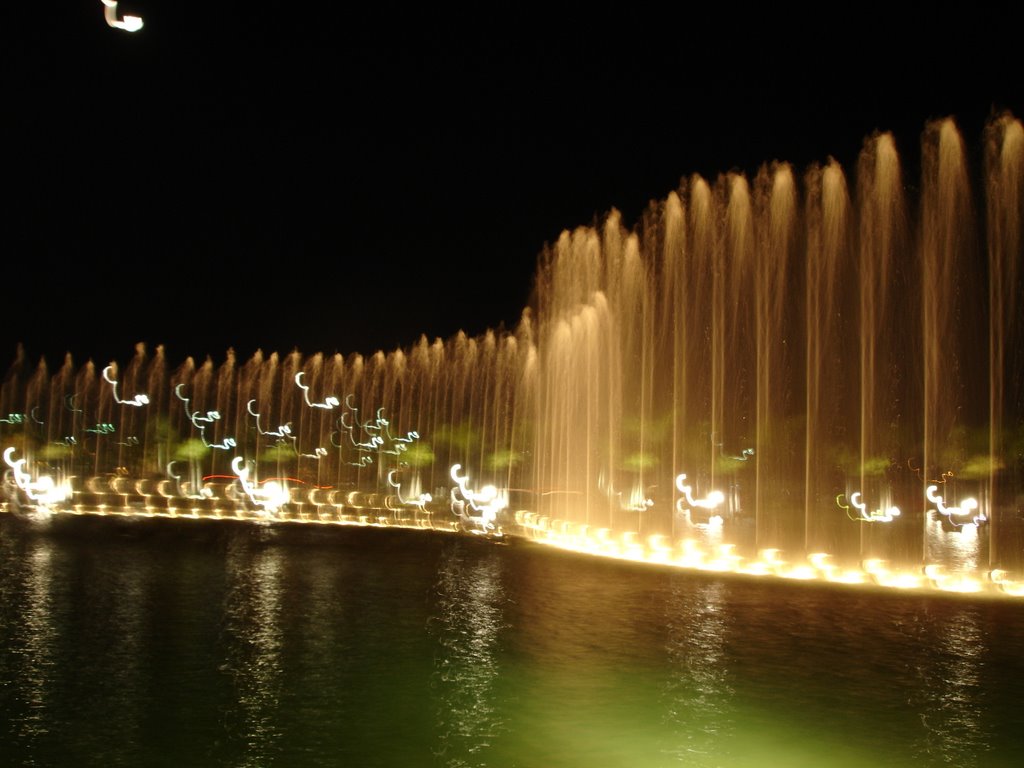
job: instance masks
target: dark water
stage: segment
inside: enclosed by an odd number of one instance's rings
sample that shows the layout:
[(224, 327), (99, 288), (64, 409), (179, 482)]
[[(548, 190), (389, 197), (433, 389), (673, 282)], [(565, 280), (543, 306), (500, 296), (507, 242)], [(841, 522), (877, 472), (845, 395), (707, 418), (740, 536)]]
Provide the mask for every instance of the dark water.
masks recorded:
[(0, 765), (209, 766), (717, 766), (1018, 765), (1024, 744), (1024, 605), (1002, 600), (870, 593), (812, 585), (727, 579), (580, 557), (528, 544), (497, 546), (481, 540), (423, 532), (259, 527), (217, 522), (69, 519), (39, 531), (3, 514), (0, 527)]

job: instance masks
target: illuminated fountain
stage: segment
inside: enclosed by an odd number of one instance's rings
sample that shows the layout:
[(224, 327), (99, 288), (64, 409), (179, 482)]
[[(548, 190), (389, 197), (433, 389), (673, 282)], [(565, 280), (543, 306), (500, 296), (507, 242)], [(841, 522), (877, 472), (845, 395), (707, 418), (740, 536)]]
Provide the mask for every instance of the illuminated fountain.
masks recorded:
[(600, 227), (567, 232), (543, 254), (538, 281), (537, 318), (540, 356), (537, 483), (544, 493), (525, 523), (583, 550), (632, 557), (644, 541), (644, 558), (670, 543), (671, 553), (656, 556), (743, 571), (904, 584), (964, 585), (953, 573), (981, 575), (995, 566), (1020, 577), (1024, 556), (1021, 531), (1024, 335), (1021, 231), (1024, 141), (1020, 122), (1002, 116), (987, 130), (984, 211), (976, 211), (961, 137), (951, 119), (930, 124), (924, 133), (920, 199), (908, 200), (893, 139), (885, 133), (867, 140), (852, 181), (836, 162), (810, 168), (801, 178), (786, 164), (765, 165), (752, 180), (733, 172), (711, 182), (695, 176), (646, 213), (635, 231), (626, 231), (614, 211)]
[(170, 372), (161, 347), (152, 358), (141, 344), (123, 372), (113, 363), (99, 373), (91, 362), (76, 372), (69, 358), (52, 378), (44, 361), (31, 373), (20, 354), (4, 383), (2, 437), (9, 450), (8, 473), (9, 509), (28, 510), (46, 482), (69, 490), (66, 498), (46, 507), (83, 513), (237, 518), (264, 521), (406, 525), (502, 535), (500, 515), (513, 495), (527, 493), (527, 418), (517, 418), (518, 410), (530, 407), (534, 352), (528, 312), (517, 332), (420, 343), (410, 350), (345, 357), (257, 355), (240, 367), (230, 351), (221, 366), (189, 360)]
[(909, 200), (893, 137), (883, 133), (867, 140), (852, 178), (834, 160), (800, 174), (785, 163), (764, 166), (753, 179), (732, 172), (712, 181), (692, 176), (627, 231), (614, 211), (600, 227), (565, 232), (540, 258), (535, 302), (515, 331), (440, 340), (373, 356), (272, 355), (169, 367), (160, 348), (151, 358), (141, 346), (126, 368), (63, 365), (52, 377), (44, 362), (32, 371), (20, 355), (2, 387), (0, 438), (17, 452), (15, 479), (72, 488), (58, 509), (260, 520), (432, 527), (496, 536), (511, 532), (583, 551), (705, 569), (880, 585), (1024, 593), (1024, 318), (1024, 233), (1024, 129), (1006, 115), (990, 122), (985, 139), (984, 195), (972, 188), (962, 140), (951, 119), (930, 124), (923, 135), (921, 195)]

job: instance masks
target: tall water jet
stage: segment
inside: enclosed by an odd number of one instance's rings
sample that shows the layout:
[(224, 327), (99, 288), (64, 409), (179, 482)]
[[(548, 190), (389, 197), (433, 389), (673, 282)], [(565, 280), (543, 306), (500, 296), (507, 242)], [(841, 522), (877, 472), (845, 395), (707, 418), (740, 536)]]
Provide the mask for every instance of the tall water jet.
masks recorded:
[(163, 434), (169, 427), (166, 417), (169, 393), (167, 383), (167, 366), (164, 347), (160, 345), (149, 365), (145, 382), (145, 392), (149, 399), (149, 409), (147, 409), (142, 461), (144, 475), (152, 476), (162, 472), (170, 459), (166, 447), (166, 440), (162, 439)]
[(726, 498), (730, 514), (756, 515), (756, 494), (749, 493), (745, 483), (755, 483), (752, 460), (756, 436), (755, 392), (757, 362), (755, 296), (755, 247), (752, 206), (747, 178), (737, 174), (731, 174), (717, 183), (725, 221), (720, 243), (715, 249), (712, 264), (714, 278), (712, 306), (713, 381), (711, 424), (714, 447), (718, 450), (718, 470), (712, 484), (728, 486)]
[(807, 552), (826, 552), (847, 557), (858, 552), (859, 536), (866, 526), (851, 526), (847, 517), (836, 515), (836, 497), (851, 492), (846, 486), (846, 474), (851, 474), (859, 453), (859, 411), (854, 406), (859, 399), (858, 297), (851, 203), (845, 175), (837, 162), (831, 160), (825, 167), (814, 166), (806, 176), (807, 261), (806, 266), (806, 394), (804, 546)]
[[(905, 446), (919, 430), (919, 415), (913, 404), (921, 401), (917, 383), (919, 348), (915, 310), (919, 305), (919, 287), (907, 230), (908, 223), (901, 168), (892, 134), (878, 134), (867, 141), (859, 157), (857, 180), (858, 240), (858, 278), (850, 287), (859, 297), (859, 448), (852, 466), (848, 468), (848, 481), (844, 493), (847, 499), (857, 492), (869, 511), (878, 510), (884, 517), (891, 508), (921, 509), (921, 501), (916, 495), (906, 498), (895, 493), (896, 483), (911, 471), (904, 463)], [(893, 531), (859, 523), (861, 558), (908, 557)]]
[[(921, 256), (923, 373), (923, 431), (920, 451), (925, 499), (942, 498), (944, 506), (962, 508), (966, 499), (975, 499), (984, 490), (979, 481), (988, 477), (985, 457), (988, 448), (980, 431), (986, 417), (986, 398), (983, 330), (987, 324), (987, 304), (983, 295), (968, 177), (963, 143), (952, 119), (930, 124), (923, 137), (922, 157)], [(922, 559), (929, 560), (931, 546), (942, 546), (941, 538), (933, 542), (926, 529)], [(933, 485), (937, 491), (926, 492)]]
[(683, 464), (673, 467), (673, 477), (686, 472), (693, 478), (692, 486), (700, 498), (720, 486), (722, 455), (717, 443), (716, 428), (721, 419), (722, 394), (718, 386), (723, 373), (720, 358), (722, 351), (717, 330), (723, 322), (724, 305), (720, 303), (721, 287), (714, 268), (715, 256), (720, 244), (721, 224), (713, 191), (704, 179), (694, 176), (689, 186), (689, 210), (688, 225), (690, 249), (686, 261), (680, 265), (680, 275), (676, 278), (683, 286), (680, 309), (684, 325), (674, 324), (679, 345), (685, 349), (683, 369), (679, 373), (683, 393), (684, 415), (675, 434), (686, 448), (682, 454)]
[(803, 474), (804, 470), (805, 429), (803, 388), (804, 384), (804, 297), (797, 288), (804, 283), (804, 267), (797, 258), (796, 216), (797, 208), (795, 181), (789, 165), (780, 165), (771, 169), (763, 169), (756, 181), (757, 219), (754, 303), (756, 336), (756, 373), (755, 484), (756, 494), (757, 544), (759, 548), (800, 549), (804, 544), (806, 527)]
[(537, 293), (538, 315), (544, 318), (540, 340), (543, 371), (539, 385), (538, 439), (536, 454), (536, 477), (540, 513), (554, 517), (574, 519), (594, 528), (613, 527), (611, 500), (618, 443), (616, 415), (619, 365), (613, 354), (608, 301), (600, 283), (603, 270), (599, 239), (593, 230), (580, 229), (571, 234), (563, 233), (551, 252), (542, 257)]
[(1008, 518), (1020, 516), (1019, 498), (1024, 488), (1021, 457), (1024, 444), (1024, 322), (1021, 318), (1024, 301), (1024, 132), (1021, 123), (1009, 115), (1002, 115), (990, 124), (986, 132), (985, 157), (989, 276), (989, 422), (987, 495), (990, 501), (990, 566), (1019, 572), (1024, 564), (1024, 542), (1017, 527), (1008, 525)]

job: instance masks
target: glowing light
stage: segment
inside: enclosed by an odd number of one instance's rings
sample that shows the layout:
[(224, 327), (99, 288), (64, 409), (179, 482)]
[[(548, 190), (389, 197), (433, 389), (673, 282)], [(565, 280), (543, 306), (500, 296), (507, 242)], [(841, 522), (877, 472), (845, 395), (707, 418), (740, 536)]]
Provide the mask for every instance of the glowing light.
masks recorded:
[(360, 456), (356, 462), (345, 462), (347, 465), (359, 467), (365, 467), (369, 466), (373, 464), (373, 457), (364, 455), (365, 456)]
[[(451, 505), (453, 513), (459, 518), (479, 525), (482, 532), (496, 529), (495, 521), (498, 513), (507, 507), (507, 500), (502, 497), (494, 485), (485, 485), (477, 492), (467, 487), (468, 475), (460, 476), (461, 464), (455, 464), (451, 467), (450, 474), (452, 479), (456, 482), (461, 499), (456, 494), (456, 488), (451, 490)], [(474, 516), (472, 512), (479, 512)]]
[(33, 481), (31, 475), (22, 469), (26, 462), (24, 458), (13, 461), (14, 447), (9, 447), (4, 450), (3, 457), (5, 461), (11, 469), (16, 486), (31, 500), (45, 509), (49, 510), (50, 505), (57, 504), (66, 500), (70, 495), (70, 490), (66, 484), (57, 485), (50, 475), (42, 475)]
[(118, 404), (131, 406), (140, 407), (149, 403), (148, 395), (144, 394), (136, 394), (132, 400), (123, 400), (119, 398), (117, 390), (118, 382), (111, 377), (112, 366), (106, 366), (102, 372), (102, 378), (112, 385), (113, 398)]
[(143, 21), (141, 17), (130, 15), (125, 15), (122, 19), (118, 19), (117, 12), (117, 0), (100, 0), (104, 6), (104, 16), (106, 21), (110, 27), (123, 30), (129, 32), (133, 32), (137, 31), (143, 27)]
[(25, 414), (17, 413), (11, 413), (5, 418), (0, 418), (0, 423), (15, 424), (20, 424), (24, 422)]
[(891, 571), (884, 560), (876, 558), (866, 559), (862, 564), (862, 569), (868, 574), (872, 581), (880, 586), (903, 589), (916, 589), (924, 586), (925, 581), (921, 575), (912, 573)]
[[(197, 494), (186, 493), (182, 485), (182, 477), (174, 472), (173, 468), (176, 461), (170, 461), (166, 467), (166, 474), (170, 477), (174, 479), (177, 489), (177, 495), (184, 498), (196, 499), (211, 498), (212, 492), (208, 487), (202, 487)], [(171, 495), (167, 494), (164, 490), (160, 489), (160, 494), (171, 499)]]
[[(193, 412), (189, 411), (190, 399), (185, 397), (181, 394), (181, 389), (184, 385), (180, 383), (176, 385), (174, 390), (176, 397), (183, 402), (185, 412), (194, 426), (201, 431), (209, 424), (220, 419), (222, 414), (215, 410), (207, 411), (205, 415), (201, 415), (200, 411)], [(204, 422), (202, 425), (198, 422)]]
[(739, 455), (726, 454), (724, 450), (724, 444), (721, 442), (715, 442), (715, 433), (712, 433), (711, 440), (712, 446), (718, 448), (721, 457), (737, 461), (747, 461), (756, 454), (753, 448), (743, 449)]
[[(950, 523), (959, 528), (971, 525), (976, 528), (987, 521), (987, 517), (982, 513), (974, 515), (979, 506), (977, 500), (971, 497), (962, 500), (958, 506), (947, 506), (943, 496), (938, 494), (937, 485), (928, 485), (925, 491), (926, 499), (934, 504), (937, 512), (945, 516)], [(961, 519), (970, 516), (969, 520)]]
[(109, 423), (98, 423), (93, 427), (84, 429), (87, 432), (102, 435), (111, 434), (115, 432), (115, 428), (113, 424)]
[[(345, 407), (349, 410), (341, 414), (337, 420), (338, 426), (347, 432), (352, 445), (360, 453), (372, 452), (399, 456), (408, 450), (408, 445), (420, 437), (416, 430), (408, 431), (405, 437), (394, 437), (390, 432), (390, 422), (383, 416), (384, 408), (378, 408), (375, 419), (359, 423), (359, 410), (353, 403), (353, 394), (348, 394), (345, 399)], [(374, 462), (371, 456), (361, 456), (357, 462), (346, 462), (355, 466), (366, 466)], [(355, 433), (357, 425), (363, 435), (368, 435), (368, 439), (357, 440)], [(335, 430), (330, 437), (332, 445), (339, 448), (344, 446), (335, 441), (334, 434), (341, 430)], [(381, 435), (382, 432), (387, 435), (387, 439)], [(386, 448), (388, 441), (390, 441), (390, 448)]]
[(290, 500), (290, 495), (286, 487), (274, 481), (268, 481), (261, 487), (256, 487), (249, 479), (249, 470), (242, 457), (236, 456), (231, 463), (232, 469), (237, 476), (242, 487), (251, 502), (268, 514), (276, 512)]
[(422, 511), (425, 511), (425, 505), (433, 500), (431, 493), (421, 493), (417, 498), (409, 500), (404, 499), (401, 492), (401, 484), (394, 480), (394, 476), (398, 470), (390, 470), (387, 475), (387, 482), (396, 489), (396, 494), (400, 503), (404, 505), (410, 505), (418, 508)]
[(255, 417), (258, 432), (262, 435), (268, 436), (285, 437), (291, 435), (290, 423), (284, 425), (280, 425), (276, 431), (264, 431), (260, 425), (260, 414), (253, 410), (253, 405), (256, 401), (252, 399), (247, 402), (247, 410), (249, 414)]
[(295, 382), (298, 387), (303, 390), (303, 394), (306, 404), (311, 407), (325, 409), (329, 410), (339, 406), (340, 402), (338, 398), (333, 396), (327, 397), (323, 403), (315, 403), (311, 402), (308, 395), (309, 387), (302, 383), (302, 379), (304, 372), (299, 371), (295, 376)]
[(995, 569), (990, 572), (989, 577), (992, 582), (1003, 592), (1009, 595), (1017, 597), (1024, 597), (1024, 581), (1016, 581), (1009, 578), (1009, 573), (1002, 569)]
[(414, 430), (407, 432), (405, 437), (396, 437), (391, 435), (389, 427), (389, 421), (383, 420), (384, 425), (389, 439), (393, 442), (412, 443), (421, 436)]
[(200, 429), (200, 436), (204, 445), (209, 448), (215, 449), (226, 450), (236, 447), (237, 444), (235, 439), (231, 437), (227, 437), (220, 443), (210, 443), (206, 440), (204, 432)]
[(845, 494), (836, 495), (836, 503), (839, 508), (846, 510), (849, 519), (859, 522), (880, 523), (889, 523), (901, 515), (901, 510), (895, 506), (891, 506), (884, 510), (880, 508), (868, 512), (867, 504), (861, 501), (861, 492), (850, 493), (849, 501), (859, 512), (859, 516), (854, 516), (849, 513), (850, 506), (842, 503)]
[(643, 494), (642, 490), (638, 487), (634, 487), (630, 494), (628, 503), (623, 506), (624, 510), (635, 512), (645, 512), (654, 505), (654, 501)]
[(866, 504), (860, 502), (860, 492), (856, 492), (850, 495), (850, 500), (851, 504), (855, 507), (861, 512), (862, 516), (866, 515)]
[(648, 537), (647, 544), (648, 548), (651, 553), (651, 558), (657, 562), (668, 562), (672, 553), (672, 549), (666, 540), (665, 536), (661, 534), (654, 534)]
[(177, 398), (182, 401), (185, 413), (195, 428), (199, 430), (202, 443), (209, 448), (228, 450), (237, 446), (236, 440), (232, 437), (227, 437), (220, 443), (210, 443), (205, 436), (205, 427), (214, 422), (220, 420), (221, 414), (216, 410), (207, 411), (205, 415), (200, 415), (201, 411), (190, 412), (190, 399), (181, 394), (182, 384), (178, 383), (175, 387), (174, 392)]
[(725, 496), (721, 491), (715, 490), (711, 491), (705, 498), (695, 500), (692, 496), (692, 488), (684, 483), (687, 477), (685, 473), (677, 476), (675, 483), (679, 491), (684, 494), (686, 500), (690, 507), (706, 509), (714, 509), (721, 505), (725, 500)]
[[(374, 451), (384, 445), (384, 439), (378, 435), (371, 436), (370, 440), (365, 442), (360, 442), (355, 439), (354, 432), (354, 425), (347, 423), (346, 418), (347, 414), (343, 413), (338, 420), (339, 424), (348, 431), (352, 443), (356, 448)], [(360, 426), (365, 431), (375, 428), (370, 425), (370, 421)]]

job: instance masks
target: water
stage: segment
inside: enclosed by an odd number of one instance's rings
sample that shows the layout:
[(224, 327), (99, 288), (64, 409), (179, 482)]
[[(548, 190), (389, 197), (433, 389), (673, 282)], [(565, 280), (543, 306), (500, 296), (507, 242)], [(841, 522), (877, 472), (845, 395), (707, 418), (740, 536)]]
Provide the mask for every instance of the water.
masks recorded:
[(0, 518), (0, 728), (4, 765), (389, 766), (718, 766), (1017, 765), (1024, 742), (1018, 683), (1024, 673), (1024, 613), (1015, 601), (869, 592), (695, 574), (649, 565), (606, 562), (529, 543), (507, 546), (451, 534), (204, 522), (63, 518), (43, 532), (5, 515)]
[(725, 524), (724, 539), (746, 553), (775, 549), (790, 560), (821, 551), (845, 566), (878, 558), (907, 566), (938, 562), (948, 568), (1019, 570), (1022, 563), (1020, 350), (1022, 325), (1017, 307), (1021, 301), (1022, 213), (1021, 124), (1006, 115), (989, 125), (984, 173), (972, 172), (963, 141), (952, 119), (928, 124), (922, 137), (922, 177), (908, 190), (892, 135), (870, 136), (851, 178), (834, 160), (799, 173), (786, 163), (765, 164), (752, 179), (737, 173), (687, 179), (630, 232), (613, 211), (601, 228), (583, 227), (564, 233), (542, 258), (538, 282), (541, 416), (537, 466), (540, 487), (559, 491), (542, 499), (538, 511), (578, 538), (594, 538), (594, 529), (667, 539), (707, 538), (708, 506), (693, 502), (721, 496), (713, 511)]
[(783, 162), (767, 163), (750, 178), (738, 172), (687, 179), (629, 230), (614, 210), (600, 225), (566, 232), (540, 255), (534, 300), (516, 329), (416, 343), (407, 349), (345, 356), (256, 354), (251, 360), (187, 361), (173, 369), (160, 349), (139, 348), (127, 365), (34, 364), (19, 355), (0, 390), (0, 446), (9, 450), (6, 495), (14, 511), (33, 506), (23, 486), (53, 481), (68, 497), (47, 506), (63, 511), (254, 517), (325, 522), (369, 522), (522, 534), (593, 552), (677, 562), (738, 557), (734, 570), (793, 573), (809, 567), (818, 577), (976, 588), (980, 581), (1024, 595), (1024, 315), (1024, 127), (1007, 114), (989, 122), (977, 168), (953, 118), (924, 126), (919, 179), (907, 179), (892, 135), (871, 135), (850, 172), (834, 161), (800, 171)]

